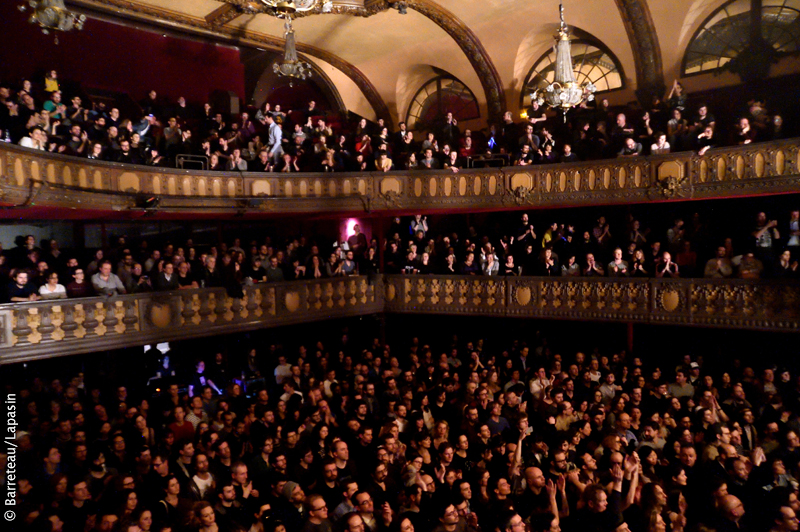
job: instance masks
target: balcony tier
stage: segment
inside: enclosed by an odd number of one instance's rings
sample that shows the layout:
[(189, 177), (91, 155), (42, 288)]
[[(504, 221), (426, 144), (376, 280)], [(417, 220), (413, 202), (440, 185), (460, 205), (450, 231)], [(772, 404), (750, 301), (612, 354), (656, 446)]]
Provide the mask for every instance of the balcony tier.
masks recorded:
[(0, 305), (0, 364), (4, 364), (177, 340), (224, 334), (329, 319), (383, 313), (470, 315), (492, 317), (605, 321), (800, 332), (800, 284), (744, 280), (566, 278), (521, 277), (417, 276), (396, 275), (263, 284), (244, 288), (245, 298), (233, 299), (221, 289), (202, 289), (101, 298), (72, 299)]
[(367, 213), (462, 212), (607, 204), (623, 204), (790, 193), (800, 191), (800, 139), (792, 139), (712, 150), (702, 157), (690, 152), (656, 156), (525, 167), (463, 170), (456, 174), (450, 171), (314, 174), (310, 173), (276, 174), (202, 172), (107, 163), (52, 154), (0, 143), (0, 199), (8, 208), (3, 211), (5, 217), (39, 218), (53, 215), (63, 218), (112, 217), (122, 219), (142, 216), (142, 195), (159, 197), (159, 206), (148, 213), (153, 216), (173, 219), (235, 215), (253, 217), (299, 213), (363, 214)]

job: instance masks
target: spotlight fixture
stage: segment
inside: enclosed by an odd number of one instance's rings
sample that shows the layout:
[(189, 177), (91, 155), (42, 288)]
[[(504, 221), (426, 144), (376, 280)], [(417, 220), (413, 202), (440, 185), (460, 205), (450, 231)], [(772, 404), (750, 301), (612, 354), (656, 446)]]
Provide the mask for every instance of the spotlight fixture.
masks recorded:
[(140, 194), (141, 195), (137, 195), (135, 202), (136, 204), (136, 208), (145, 210), (146, 211), (154, 211), (158, 209), (160, 202), (160, 197)]
[(333, 8), (333, 4), (332, 0), (326, 0), (323, 4), (321, 9), (322, 13), (331, 13)]
[(407, 4), (404, 0), (400, 0), (393, 3), (392, 5), (396, 10), (397, 8), (398, 13), (402, 15), (406, 15), (407, 13)]

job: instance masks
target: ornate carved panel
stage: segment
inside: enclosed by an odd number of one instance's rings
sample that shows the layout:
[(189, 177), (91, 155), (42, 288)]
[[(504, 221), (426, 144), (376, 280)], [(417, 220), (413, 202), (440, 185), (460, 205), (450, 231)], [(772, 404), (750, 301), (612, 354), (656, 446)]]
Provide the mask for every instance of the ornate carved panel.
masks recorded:
[(615, 0), (624, 23), (633, 54), (637, 79), (637, 95), (641, 103), (646, 106), (651, 105), (653, 95), (661, 96), (664, 92), (664, 77), (660, 45), (654, 23), (646, 0)]
[(36, 205), (122, 212), (136, 211), (137, 193), (160, 195), (159, 209), (154, 214), (191, 211), (210, 214), (250, 213), (365, 212), (377, 211), (404, 212), (447, 210), (497, 210), (521, 207), (556, 207), (599, 204), (626, 204), (670, 200), (717, 198), (792, 192), (800, 190), (800, 138), (711, 150), (703, 157), (687, 152), (659, 156), (520, 167), (413, 172), (313, 174), (246, 174), (218, 172), (191, 172), (109, 163), (38, 152), (0, 142), (0, 201), (24, 207), (35, 201)]
[(243, 298), (230, 298), (223, 289), (185, 290), (174, 292), (137, 294), (111, 298), (88, 298), (12, 304), (0, 306), (0, 364), (106, 349), (112, 349), (185, 338), (200, 337), (333, 318), (379, 313), (383, 310), (383, 286), (381, 278), (350, 277), (338, 279), (290, 283), (261, 284), (245, 287)]
[(514, 277), (502, 278), (447, 276), (386, 276), (385, 295), (386, 312), (454, 314), (540, 318), (604, 320), (658, 324), (662, 323), (769, 330), (800, 331), (800, 286), (793, 284), (737, 280), (723, 281), (696, 279), (617, 279)]

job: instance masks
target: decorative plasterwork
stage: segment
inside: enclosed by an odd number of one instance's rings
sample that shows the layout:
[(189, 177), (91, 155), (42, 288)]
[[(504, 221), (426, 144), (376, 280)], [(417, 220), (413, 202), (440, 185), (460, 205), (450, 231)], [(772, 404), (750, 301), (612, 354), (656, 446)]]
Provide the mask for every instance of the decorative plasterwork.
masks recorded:
[(232, 298), (221, 287), (126, 295), (109, 298), (81, 298), (0, 305), (0, 365), (66, 355), (255, 330), (330, 319), (386, 313), (460, 315), (503, 318), (585, 320), (792, 332), (800, 332), (800, 286), (787, 282), (731, 279), (675, 279), (504, 277), (379, 275), (261, 284), (244, 287), (242, 297)]
[[(326, 14), (339, 15), (347, 15), (367, 17), (388, 9), (388, 6), (385, 0), (367, 0), (363, 1), (353, 0), (334, 0), (329, 11), (323, 11), (323, 1), (319, 1), (314, 8), (307, 11), (297, 11), (292, 18), (298, 18), (313, 15), (322, 15)], [(250, 4), (257, 3), (252, 0), (217, 0), (219, 1), (237, 7), (241, 13), (246, 12)]]
[(485, 93), (490, 121), (500, 121), (505, 110), (505, 94), (501, 78), (489, 56), (478, 38), (471, 29), (452, 13), (430, 0), (406, 0), (407, 6), (422, 14), (435, 23), (453, 38), (469, 60), (480, 80)]
[[(126, 16), (135, 17), (150, 23), (200, 34), (234, 41), (243, 45), (265, 48), (282, 51), (284, 46), (284, 40), (275, 37), (234, 29), (210, 25), (204, 20), (126, 0), (68, 0), (73, 5), (98, 10), (120, 16), (119, 10), (124, 10)], [(375, 111), (377, 116), (384, 119), (389, 128), (393, 127), (393, 121), (389, 110), (376, 88), (360, 70), (350, 63), (331, 53), (312, 46), (297, 43), (298, 52), (323, 60), (344, 73), (357, 85)]]
[(226, 4), (221, 6), (205, 17), (206, 23), (213, 27), (219, 27), (233, 20), (243, 14), (233, 4)]
[(120, 218), (140, 216), (136, 203), (137, 194), (158, 195), (161, 200), (155, 216), (173, 216), (180, 213), (211, 217), (237, 214), (244, 208), (248, 215), (259, 212), (282, 214), (383, 212), (387, 213), (496, 211), (521, 208), (555, 208), (602, 204), (606, 205), (721, 198), (789, 193), (800, 190), (800, 138), (711, 150), (704, 157), (688, 152), (656, 156), (562, 164), (449, 171), (335, 173), (287, 173), (196, 172), (96, 161), (36, 151), (0, 142), (0, 190), (7, 208), (0, 212), (0, 218), (42, 217), (40, 208), (67, 209), (86, 219), (99, 212), (116, 212)]
[(665, 87), (661, 51), (654, 23), (646, 0), (615, 0), (628, 35), (635, 64), (637, 87), (637, 96), (642, 105), (650, 106), (653, 95), (663, 96)]

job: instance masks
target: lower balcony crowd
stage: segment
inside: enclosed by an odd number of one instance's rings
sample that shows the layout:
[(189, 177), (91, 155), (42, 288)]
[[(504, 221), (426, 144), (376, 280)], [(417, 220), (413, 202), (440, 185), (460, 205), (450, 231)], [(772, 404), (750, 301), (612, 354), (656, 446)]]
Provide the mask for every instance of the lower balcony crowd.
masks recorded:
[(508, 213), (504, 228), (464, 226), (459, 233), (443, 228), (453, 220), (445, 217), (437, 225), (425, 215), (393, 219), (384, 238), (374, 234), (370, 241), (357, 223), (331, 245), (327, 238), (296, 235), (277, 237), (262, 235), (247, 241), (244, 235), (209, 246), (196, 246), (192, 239), (180, 242), (119, 237), (113, 247), (95, 250), (91, 256), (63, 250), (58, 240), (45, 240), (39, 248), (33, 236), (17, 236), (17, 246), (0, 254), (0, 275), (6, 288), (2, 302), (19, 302), (72, 297), (102, 296), (223, 286), (231, 297), (242, 297), (244, 286), (259, 283), (373, 274), (576, 277), (735, 278), (753, 279), (770, 278), (793, 280), (800, 278), (800, 208), (785, 212), (751, 212), (745, 230), (732, 229), (725, 212), (739, 212), (740, 203), (725, 208), (706, 203), (667, 224), (656, 210), (648, 208), (649, 220), (637, 219), (629, 212), (624, 222), (610, 222), (600, 215), (594, 224), (577, 225), (572, 217), (583, 211), (557, 215), (537, 215), (537, 223), (526, 213)]
[(58, 73), (49, 73), (42, 88), (26, 79), (19, 87), (0, 82), (0, 139), (30, 148), (96, 160), (174, 168), (179, 156), (191, 156), (206, 169), (214, 171), (287, 172), (389, 171), (444, 168), (455, 171), (473, 165), (473, 160), (493, 159), (495, 164), (520, 166), (695, 150), (701, 155), (713, 147), (742, 144), (784, 138), (796, 124), (785, 124), (783, 115), (769, 111), (764, 101), (741, 102), (738, 116), (716, 117), (707, 104), (690, 98), (676, 81), (666, 100), (656, 99), (648, 109), (611, 108), (605, 99), (571, 112), (566, 122), (533, 104), (523, 122), (516, 122), (511, 112), (506, 113), (502, 121), (475, 131), (460, 126), (451, 112), (426, 124), (423, 131), (411, 132), (402, 121), (397, 132), (389, 129), (380, 118), (373, 124), (364, 119), (351, 125), (341, 116), (320, 110), (313, 100), (303, 109), (284, 110), (268, 102), (260, 109), (250, 109), (235, 116), (227, 116), (206, 103), (200, 111), (181, 98), (171, 103), (161, 99), (154, 90), (140, 103), (141, 111), (124, 117), (118, 107), (85, 100), (80, 94), (63, 94), (59, 89)]
[(137, 372), (123, 372), (111, 380), (95, 367), (88, 373), (51, 368), (56, 374), (8, 382), (6, 392), (15, 394), (17, 430), (13, 455), (16, 520), (12, 530), (139, 532), (191, 531), (206, 532), (414, 532), (553, 532), (650, 532), (708, 530), (792, 531), (797, 528), (800, 451), (797, 374), (762, 357), (755, 366), (731, 352), (717, 368), (700, 354), (648, 360), (624, 351), (563, 351), (557, 339), (538, 334), (532, 343), (504, 335), (501, 340), (407, 337), (403, 346), (345, 334), (333, 342), (308, 335), (289, 346), (264, 344), (227, 354), (206, 346), (182, 357), (152, 349), (139, 356)]

